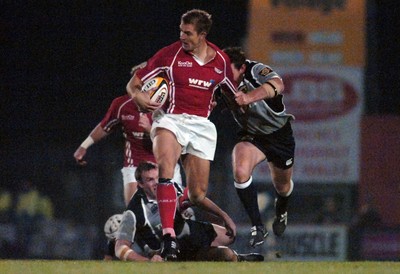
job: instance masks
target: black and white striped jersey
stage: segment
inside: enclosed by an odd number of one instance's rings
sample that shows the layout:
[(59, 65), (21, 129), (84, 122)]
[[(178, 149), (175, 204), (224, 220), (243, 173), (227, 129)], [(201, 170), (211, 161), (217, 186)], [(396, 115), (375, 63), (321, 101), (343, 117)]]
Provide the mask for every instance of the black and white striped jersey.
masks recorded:
[[(294, 119), (294, 115), (286, 113), (286, 109), (283, 100), (284, 95), (280, 94), (274, 98), (260, 100), (250, 104), (243, 108), (232, 107), (232, 102), (227, 102), (237, 123), (238, 123), (242, 130), (255, 135), (263, 135), (270, 134), (281, 128), (290, 120)], [(269, 80), (275, 78), (280, 78), (280, 76), (268, 66), (262, 63), (246, 60), (246, 69), (243, 81), (239, 85), (238, 90), (245, 92), (250, 92)], [(223, 97), (226, 101), (232, 100), (234, 97), (228, 98), (222, 93)]]
[[(135, 243), (144, 251), (149, 248), (152, 250), (158, 250), (160, 247), (162, 236), (162, 230), (157, 201), (155, 200), (149, 200), (142, 188), (138, 187), (138, 189), (133, 196), (127, 208), (124, 212), (120, 226), (116, 235), (116, 239), (125, 240)], [(184, 223), (179, 213), (175, 219), (175, 226), (177, 230), (180, 228), (179, 223)], [(174, 183), (178, 196), (182, 195), (183, 191), (181, 187), (175, 183)]]

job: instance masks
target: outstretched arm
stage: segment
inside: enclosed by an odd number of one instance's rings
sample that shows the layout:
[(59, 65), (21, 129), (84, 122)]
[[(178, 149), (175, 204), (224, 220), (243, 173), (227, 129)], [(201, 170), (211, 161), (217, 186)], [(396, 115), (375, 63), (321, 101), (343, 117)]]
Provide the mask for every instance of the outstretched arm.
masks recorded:
[(150, 119), (148, 115), (143, 113), (140, 113), (139, 122), (139, 126), (143, 128), (146, 133), (150, 133), (151, 127), (152, 126), (151, 123)]
[(83, 159), (86, 154), (88, 148), (95, 143), (106, 137), (109, 133), (108, 133), (101, 127), (100, 122), (92, 131), (86, 139), (82, 143), (77, 149), (74, 154), (75, 159), (78, 164), (83, 166), (87, 164), (87, 162)]
[(115, 249), (115, 253), (117, 257), (121, 260), (126, 261), (146, 261), (159, 262), (163, 261), (162, 257), (161, 256), (156, 254), (154, 255), (150, 258), (143, 256), (131, 249), (131, 247), (132, 243), (128, 241), (124, 240), (116, 240)]
[(252, 91), (248, 93), (238, 92), (235, 95), (235, 100), (238, 105), (241, 106), (247, 105), (256, 101), (275, 97), (283, 91), (284, 87), (283, 81), (279, 78), (273, 78), (264, 83), (260, 86)]
[(227, 235), (230, 237), (236, 237), (236, 226), (230, 216), (217, 205), (212, 201), (208, 198), (206, 197), (201, 201), (196, 204), (197, 205), (211, 213), (212, 213), (218, 216), (224, 221), (225, 227), (227, 231)]
[[(196, 207), (197, 206), (221, 218), (224, 222), (227, 232), (226, 234), (230, 237), (235, 237), (236, 235), (236, 226), (230, 216), (211, 200), (209, 198), (205, 197), (205, 198), (199, 201), (195, 204)], [(182, 196), (178, 199), (179, 204), (179, 208), (181, 212), (194, 204), (189, 200), (189, 197), (188, 188), (185, 188), (185, 189)]]

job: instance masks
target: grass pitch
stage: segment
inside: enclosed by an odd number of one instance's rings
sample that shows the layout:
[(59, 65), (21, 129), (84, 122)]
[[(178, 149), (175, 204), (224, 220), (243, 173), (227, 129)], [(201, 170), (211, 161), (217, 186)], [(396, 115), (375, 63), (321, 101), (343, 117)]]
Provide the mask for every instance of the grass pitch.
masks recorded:
[(275, 274), (302, 273), (306, 274), (321, 273), (349, 273), (354, 274), (358, 273), (362, 274), (377, 273), (381, 274), (392, 273), (400, 273), (400, 262), (376, 262), (372, 261), (364, 262), (239, 262), (235, 263), (229, 262), (190, 262), (138, 263), (115, 261), (92, 261), (72, 260), (68, 261), (56, 260), (0, 260), (0, 273), (11, 274), (20, 274), (41, 273), (39, 274), (55, 273), (59, 274), (66, 273), (83, 273), (88, 274), (93, 273), (121, 273), (150, 274), (154, 273), (161, 274), (198, 274), (219, 274), (232, 273), (236, 274), (271, 273)]

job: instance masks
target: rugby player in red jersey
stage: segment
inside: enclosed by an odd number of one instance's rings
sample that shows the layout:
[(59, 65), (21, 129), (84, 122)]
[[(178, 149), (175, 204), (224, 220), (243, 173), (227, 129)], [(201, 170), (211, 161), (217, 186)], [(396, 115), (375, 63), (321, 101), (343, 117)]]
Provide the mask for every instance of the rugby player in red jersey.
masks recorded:
[[(154, 56), (149, 59), (146, 66), (138, 71), (131, 79), (127, 85), (127, 91), (141, 110), (153, 112), (153, 122), (150, 135), (153, 141), (153, 152), (159, 167), (159, 183), (157, 189), (157, 198), (163, 230), (163, 244), (162, 255), (165, 260), (176, 260), (179, 249), (175, 238), (174, 221), (176, 205), (176, 192), (171, 180), (174, 175), (174, 168), (177, 162), (181, 157), (186, 177), (189, 198), (192, 203), (200, 207), (206, 196), (210, 170), (210, 161), (214, 159), (217, 137), (215, 125), (208, 118), (214, 104), (214, 93), (220, 87), (233, 93), (236, 91), (229, 59), (217, 46), (209, 42), (206, 38), (212, 24), (211, 15), (203, 10), (193, 9), (182, 15), (180, 26), (180, 40), (159, 50)], [(162, 108), (159, 104), (151, 102), (148, 94), (140, 92), (143, 82), (159, 75), (166, 77), (170, 82), (169, 98)], [(236, 226), (229, 218), (225, 218), (225, 225), (230, 236), (234, 237), (236, 233)]]
[[(123, 176), (124, 192), (124, 200), (126, 207), (137, 188), (137, 183), (135, 177), (135, 171), (138, 164), (143, 161), (150, 161), (154, 162), (155, 158), (152, 152), (152, 143), (149, 134), (152, 120), (150, 115), (139, 112), (137, 107), (130, 96), (124, 95), (114, 99), (111, 104), (106, 114), (99, 124), (94, 128), (86, 139), (77, 149), (74, 154), (75, 159), (80, 166), (88, 164), (84, 158), (89, 147), (93, 144), (98, 142), (106, 137), (117, 129), (122, 128), (125, 140), (123, 168), (121, 170)], [(176, 165), (175, 179), (178, 184), (182, 185), (182, 179), (180, 173), (180, 166)]]

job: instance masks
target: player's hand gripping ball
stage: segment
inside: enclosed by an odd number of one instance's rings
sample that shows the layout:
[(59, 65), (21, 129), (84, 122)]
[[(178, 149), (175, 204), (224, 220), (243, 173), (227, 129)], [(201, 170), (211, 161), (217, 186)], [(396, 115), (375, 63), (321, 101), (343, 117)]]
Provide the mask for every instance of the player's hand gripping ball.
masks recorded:
[(154, 102), (159, 103), (162, 105), (166, 102), (168, 96), (169, 88), (169, 84), (168, 80), (162, 77), (155, 77), (153, 78), (148, 80), (144, 83), (142, 88), (142, 92), (149, 92), (150, 98), (150, 100)]

